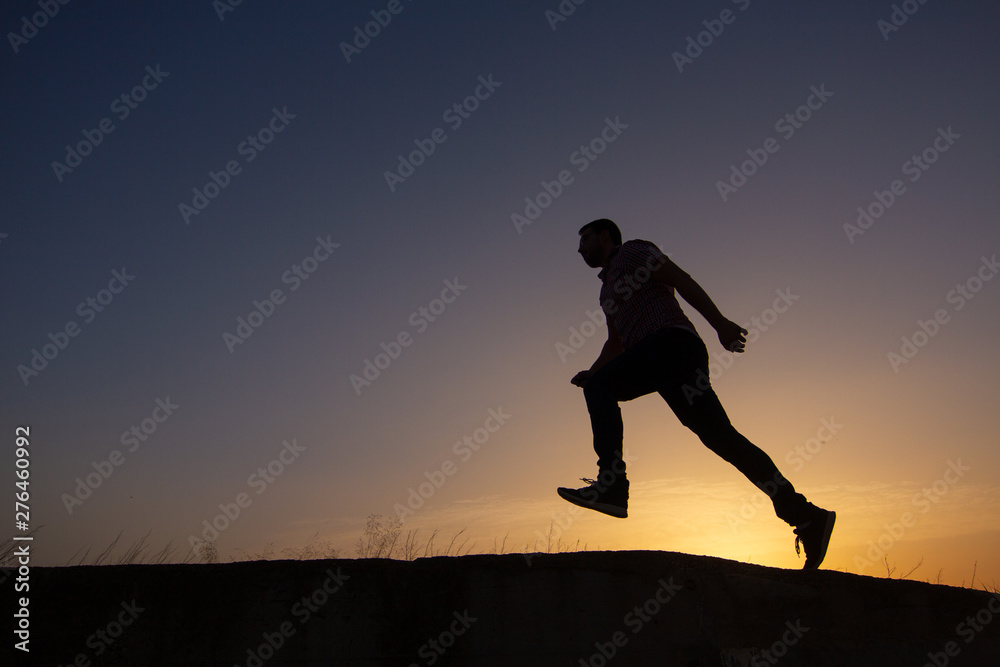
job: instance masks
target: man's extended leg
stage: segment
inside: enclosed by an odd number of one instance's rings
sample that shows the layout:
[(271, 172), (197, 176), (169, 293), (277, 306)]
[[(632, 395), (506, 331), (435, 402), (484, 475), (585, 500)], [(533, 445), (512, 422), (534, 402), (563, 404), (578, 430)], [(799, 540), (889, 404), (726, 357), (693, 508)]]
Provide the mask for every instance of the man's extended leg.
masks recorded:
[(675, 353), (671, 355), (670, 372), (664, 376), (669, 380), (657, 390), (668, 403), (683, 424), (692, 430), (708, 448), (738, 469), (756, 486), (771, 498), (777, 516), (789, 524), (797, 527), (796, 533), (806, 541), (807, 555), (806, 568), (817, 567), (824, 557), (835, 515), (808, 502), (779, 471), (770, 457), (736, 430), (732, 425), (709, 381), (708, 356), (704, 343), (698, 337), (681, 330), (677, 329), (669, 348)]
[(657, 389), (682, 423), (694, 432), (709, 449), (734, 466), (774, 502), (776, 514), (792, 526), (805, 519), (804, 514), (809, 504), (781, 474), (769, 456), (735, 429), (709, 382), (707, 349), (701, 339), (680, 329), (676, 331), (669, 344), (672, 350), (669, 373), (665, 374), (665, 382)]

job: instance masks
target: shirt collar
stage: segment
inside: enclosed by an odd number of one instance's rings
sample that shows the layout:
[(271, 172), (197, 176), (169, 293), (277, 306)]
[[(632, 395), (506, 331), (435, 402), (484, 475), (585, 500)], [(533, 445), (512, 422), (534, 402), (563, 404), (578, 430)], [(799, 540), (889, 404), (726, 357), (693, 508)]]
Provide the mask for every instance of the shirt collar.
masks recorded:
[(620, 252), (621, 246), (616, 246), (611, 252), (608, 257), (607, 266), (600, 271), (597, 277), (603, 281), (604, 281), (607, 272), (610, 267), (612, 259)]

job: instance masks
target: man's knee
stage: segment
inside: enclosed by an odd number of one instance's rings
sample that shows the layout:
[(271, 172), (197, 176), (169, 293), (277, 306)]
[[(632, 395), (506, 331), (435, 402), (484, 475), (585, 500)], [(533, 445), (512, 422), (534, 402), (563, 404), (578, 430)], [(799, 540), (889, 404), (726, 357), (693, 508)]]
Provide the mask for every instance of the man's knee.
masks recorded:
[(692, 406), (682, 405), (673, 406), (674, 412), (681, 424), (693, 432), (702, 439), (718, 437), (733, 428), (725, 412), (714, 408), (707, 400), (697, 402)]

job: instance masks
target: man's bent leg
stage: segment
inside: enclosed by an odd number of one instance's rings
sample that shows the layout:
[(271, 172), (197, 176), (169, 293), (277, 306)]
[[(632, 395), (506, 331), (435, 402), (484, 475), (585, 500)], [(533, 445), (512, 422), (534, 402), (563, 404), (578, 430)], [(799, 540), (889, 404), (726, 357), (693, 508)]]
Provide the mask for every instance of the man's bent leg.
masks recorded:
[(559, 488), (557, 493), (569, 502), (620, 518), (626, 518), (629, 486), (623, 454), (623, 425), (619, 402), (633, 399), (654, 392), (657, 382), (655, 351), (661, 347), (656, 340), (646, 340), (624, 351), (610, 362), (592, 374), (584, 384), (584, 393), (590, 415), (599, 470), (596, 480), (584, 479), (590, 485), (581, 489)]
[(598, 370), (588, 379), (583, 388), (592, 425), (594, 449), (598, 456), (598, 466), (601, 471), (612, 470), (619, 474), (626, 469), (622, 459), (623, 437), (623, 423), (619, 403), (652, 393), (662, 381), (658, 368), (657, 357), (664, 344), (659, 332), (648, 337), (636, 345), (624, 351), (620, 355)]

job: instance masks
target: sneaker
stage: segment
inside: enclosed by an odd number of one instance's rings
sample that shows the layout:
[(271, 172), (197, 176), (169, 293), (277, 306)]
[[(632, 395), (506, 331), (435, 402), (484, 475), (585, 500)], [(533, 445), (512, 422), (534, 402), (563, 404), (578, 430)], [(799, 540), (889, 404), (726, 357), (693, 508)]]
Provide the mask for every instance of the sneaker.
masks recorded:
[(627, 512), (629, 481), (622, 477), (607, 485), (599, 481), (586, 478), (581, 478), (588, 486), (578, 489), (572, 489), (561, 487), (557, 489), (558, 494), (567, 501), (582, 507), (595, 510), (617, 518), (627, 518)]
[(806, 559), (803, 569), (815, 569), (819, 567), (826, 555), (837, 513), (817, 508), (814, 517), (796, 527), (793, 531), (796, 535), (795, 547), (796, 553), (800, 554), (800, 541), (806, 553)]

